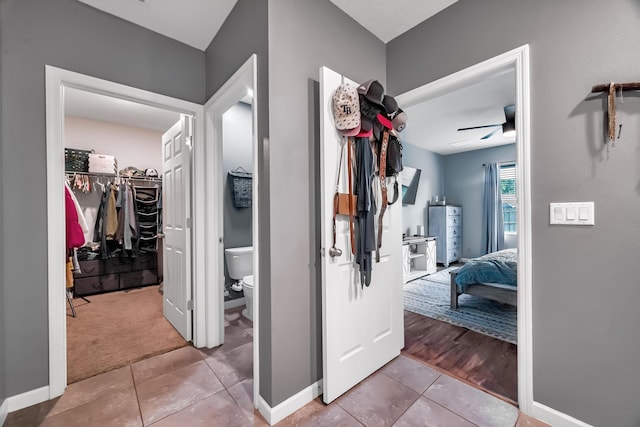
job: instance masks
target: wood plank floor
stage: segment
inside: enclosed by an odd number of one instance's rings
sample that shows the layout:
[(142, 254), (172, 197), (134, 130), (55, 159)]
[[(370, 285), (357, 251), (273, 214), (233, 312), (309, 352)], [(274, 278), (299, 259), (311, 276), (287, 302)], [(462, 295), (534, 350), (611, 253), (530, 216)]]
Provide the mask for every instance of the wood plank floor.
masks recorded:
[(517, 346), (513, 344), (480, 334), (470, 330), (410, 312), (405, 310), (405, 346), (402, 353), (415, 359), (425, 362), (465, 381), (481, 387), (492, 393), (502, 396), (517, 403)]

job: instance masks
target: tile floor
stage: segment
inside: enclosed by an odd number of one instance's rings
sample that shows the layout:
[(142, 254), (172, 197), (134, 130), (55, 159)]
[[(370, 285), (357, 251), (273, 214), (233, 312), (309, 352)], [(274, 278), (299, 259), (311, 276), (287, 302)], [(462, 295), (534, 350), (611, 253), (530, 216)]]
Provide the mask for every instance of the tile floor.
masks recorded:
[[(266, 426), (264, 419), (253, 409), (252, 352), (252, 325), (241, 316), (238, 309), (226, 314), (226, 344), (215, 349), (182, 348), (70, 385), (62, 397), (9, 414), (3, 427), (62, 426), (119, 426), (187, 427), (208, 426)], [(438, 426), (452, 427), (481, 426), (538, 427), (547, 425), (522, 414), (507, 403), (405, 356), (401, 355), (330, 405), (324, 405), (318, 398), (279, 423), (278, 426)]]

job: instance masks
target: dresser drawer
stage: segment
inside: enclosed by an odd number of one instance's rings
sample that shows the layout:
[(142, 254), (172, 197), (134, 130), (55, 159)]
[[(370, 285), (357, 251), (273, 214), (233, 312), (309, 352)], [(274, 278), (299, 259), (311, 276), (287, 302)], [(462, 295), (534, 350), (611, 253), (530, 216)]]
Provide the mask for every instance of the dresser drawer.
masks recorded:
[(110, 258), (104, 261), (104, 273), (107, 274), (127, 272), (132, 270), (133, 260), (132, 258), (122, 258), (116, 257), (118, 258)]
[(461, 234), (461, 228), (458, 226), (450, 226), (452, 227), (447, 227), (447, 237), (448, 239), (455, 238), (459, 237)]
[(460, 247), (460, 241), (459, 237), (453, 237), (448, 239), (448, 243), (447, 248), (451, 249)]
[(447, 226), (461, 226), (461, 219), (460, 215), (448, 215), (447, 218)]
[(120, 288), (123, 289), (131, 288), (149, 285), (158, 284), (157, 270), (153, 269), (146, 269), (148, 270), (143, 270), (124, 273), (120, 274)]
[(133, 270), (137, 270), (154, 269), (157, 267), (157, 255), (154, 251), (154, 253), (141, 253), (138, 257), (134, 258), (133, 265)]
[(74, 290), (77, 295), (89, 295), (117, 290), (119, 286), (118, 274), (107, 274), (107, 275), (79, 278), (74, 280)]
[(79, 261), (80, 268), (81, 272), (80, 273), (74, 272), (74, 277), (77, 278), (102, 275), (104, 271), (103, 264), (102, 260), (97, 259), (91, 260)]
[(447, 209), (447, 215), (460, 215), (461, 213), (461, 208), (456, 206), (449, 206)]
[(447, 251), (447, 261), (451, 261), (459, 259), (460, 255), (459, 254), (459, 249), (457, 248), (452, 248)]

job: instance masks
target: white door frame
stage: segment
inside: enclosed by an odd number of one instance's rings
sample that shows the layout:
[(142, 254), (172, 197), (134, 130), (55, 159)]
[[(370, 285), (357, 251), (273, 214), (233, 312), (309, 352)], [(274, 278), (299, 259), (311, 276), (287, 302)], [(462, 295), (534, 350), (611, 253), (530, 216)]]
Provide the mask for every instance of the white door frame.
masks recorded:
[(48, 288), (49, 354), (49, 400), (62, 395), (67, 385), (66, 333), (65, 238), (65, 227), (61, 226), (65, 222), (64, 202), (64, 88), (69, 87), (114, 97), (195, 116), (194, 149), (194, 162), (192, 173), (193, 215), (193, 243), (194, 249), (192, 258), (194, 311), (193, 316), (193, 342), (196, 347), (204, 347), (206, 340), (206, 305), (204, 274), (204, 227), (207, 218), (201, 215), (204, 209), (201, 205), (205, 194), (205, 186), (202, 156), (197, 155), (204, 149), (204, 110), (202, 105), (54, 67), (46, 65), (45, 69), (46, 85), (46, 153), (47, 175), (47, 252)]
[(210, 218), (205, 231), (206, 249), (205, 275), (207, 286), (207, 307), (215, 307), (207, 318), (207, 330), (206, 343), (207, 347), (214, 347), (224, 343), (224, 301), (223, 294), (225, 281), (224, 272), (224, 224), (223, 197), (224, 193), (223, 146), (223, 115), (230, 108), (248, 97), (252, 99), (252, 160), (253, 164), (252, 195), (252, 232), (254, 288), (253, 293), (253, 403), (256, 408), (259, 401), (259, 304), (260, 286), (259, 263), (260, 254), (259, 229), (259, 191), (258, 168), (259, 161), (257, 75), (257, 57), (254, 53), (224, 84), (204, 105), (206, 121), (205, 127), (206, 141), (205, 152), (195, 158), (205, 163), (201, 170), (206, 172), (205, 182), (208, 189), (204, 207)]
[(525, 45), (397, 96), (398, 103), (406, 108), (436, 97), (456, 89), (478, 82), (487, 77), (506, 70), (515, 70), (516, 78), (516, 121), (517, 137), (516, 141), (517, 159), (517, 168), (518, 220), (517, 224), (518, 238), (518, 344), (517, 348), (518, 368), (518, 399), (520, 410), (527, 414), (531, 414), (533, 409), (532, 324), (531, 229), (531, 180), (530, 157), (530, 93), (529, 46)]

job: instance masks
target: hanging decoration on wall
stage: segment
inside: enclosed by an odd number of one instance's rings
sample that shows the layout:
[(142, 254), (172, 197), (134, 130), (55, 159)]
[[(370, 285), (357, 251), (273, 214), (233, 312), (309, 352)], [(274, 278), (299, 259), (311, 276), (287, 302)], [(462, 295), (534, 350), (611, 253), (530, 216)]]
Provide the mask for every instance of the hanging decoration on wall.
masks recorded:
[(607, 104), (607, 144), (611, 144), (615, 148), (616, 140), (621, 138), (622, 124), (619, 124), (616, 137), (616, 95), (619, 90), (620, 94), (620, 102), (624, 102), (623, 91), (640, 90), (640, 82), (620, 83), (616, 83), (612, 82), (593, 86), (591, 92), (594, 93), (608, 93)]

